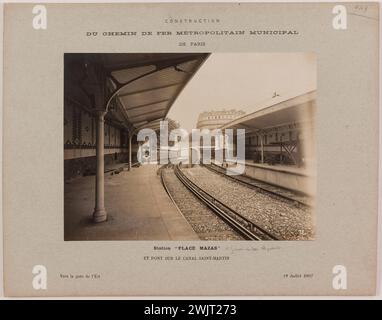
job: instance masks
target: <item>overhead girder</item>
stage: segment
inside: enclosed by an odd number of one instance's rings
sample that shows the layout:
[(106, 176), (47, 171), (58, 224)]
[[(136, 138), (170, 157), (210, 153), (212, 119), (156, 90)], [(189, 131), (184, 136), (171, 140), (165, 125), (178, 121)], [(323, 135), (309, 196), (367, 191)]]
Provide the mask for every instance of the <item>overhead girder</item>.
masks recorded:
[(151, 106), (152, 105), (159, 104), (165, 102), (170, 101), (170, 99), (165, 99), (157, 101), (156, 101), (143, 104), (139, 105), (137, 105), (127, 108), (124, 109), (127, 111), (128, 111), (143, 107)]
[(175, 83), (169, 84), (155, 87), (139, 90), (134, 91), (130, 92), (122, 93), (117, 96), (122, 97), (124, 97), (136, 94), (138, 94), (153, 91), (168, 88), (175, 86), (179, 86), (178, 85), (184, 84), (184, 82), (177, 82)]
[(159, 108), (161, 109), (153, 110), (149, 111), (138, 115), (129, 117), (130, 121), (132, 120), (130, 119), (134, 119), (146, 116), (146, 115), (150, 115), (151, 114), (160, 112), (166, 109), (167, 108)]
[[(197, 53), (193, 54), (188, 54), (184, 57), (179, 57), (174, 59), (168, 60), (169, 59), (163, 60), (155, 60), (155, 59), (144, 62), (144, 61), (132, 63), (131, 62), (127, 63), (113, 64), (114, 65), (105, 63), (105, 70), (109, 73), (116, 71), (135, 68), (140, 67), (152, 65), (156, 66), (157, 69), (162, 69), (176, 65), (189, 62), (191, 61), (200, 59), (201, 53)], [(205, 55), (209, 55), (206, 52)]]

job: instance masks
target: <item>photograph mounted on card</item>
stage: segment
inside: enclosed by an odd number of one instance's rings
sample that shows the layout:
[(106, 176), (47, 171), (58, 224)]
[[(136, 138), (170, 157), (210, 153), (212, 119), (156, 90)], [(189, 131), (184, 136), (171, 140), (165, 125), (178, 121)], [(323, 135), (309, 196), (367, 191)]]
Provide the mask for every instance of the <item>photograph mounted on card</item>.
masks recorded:
[(376, 287), (376, 263), (378, 199), (379, 5), (375, 3), (184, 3), (4, 4), (4, 89), (3, 162), (4, 281), (6, 296), (225, 295), (374, 295)]

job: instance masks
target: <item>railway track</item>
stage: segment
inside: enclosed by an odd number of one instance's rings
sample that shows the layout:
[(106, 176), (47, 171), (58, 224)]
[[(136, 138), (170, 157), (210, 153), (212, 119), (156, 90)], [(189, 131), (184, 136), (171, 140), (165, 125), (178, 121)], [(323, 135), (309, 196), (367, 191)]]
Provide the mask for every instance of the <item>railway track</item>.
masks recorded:
[[(210, 194), (198, 186), (187, 177), (182, 171), (179, 165), (174, 166), (174, 172), (177, 177), (189, 191), (193, 194), (204, 204), (226, 223), (246, 240), (279, 240), (278, 238), (256, 224), (239, 213), (218, 200)], [(169, 194), (168, 189), (164, 184), (166, 190)], [(163, 176), (162, 178), (162, 184), (163, 182)]]
[(203, 203), (192, 193), (187, 189), (175, 174), (173, 165), (164, 165), (157, 172), (160, 177), (164, 188), (172, 201), (197, 234), (201, 240), (211, 241), (232, 240), (243, 240), (245, 239), (231, 227), (221, 219), (208, 207)]
[(158, 169), (157, 174), (158, 175), (160, 176), (161, 182), (166, 192), (172, 201), (178, 209), (180, 212), (180, 210), (176, 204), (176, 203), (170, 192), (166, 182), (165, 183), (164, 175), (163, 173), (166, 168), (171, 168), (169, 167), (173, 165), (166, 164), (168, 165), (164, 165)]
[(225, 174), (225, 169), (220, 167), (215, 164), (211, 163), (210, 165), (203, 165), (208, 169), (213, 172), (217, 173), (226, 177), (232, 180), (240, 183), (254, 189), (260, 190), (271, 195), (279, 197), (297, 204), (302, 206), (311, 207), (311, 204), (308, 197), (303, 195), (298, 194), (289, 190), (275, 186), (269, 184), (252, 178), (241, 175), (234, 176)]

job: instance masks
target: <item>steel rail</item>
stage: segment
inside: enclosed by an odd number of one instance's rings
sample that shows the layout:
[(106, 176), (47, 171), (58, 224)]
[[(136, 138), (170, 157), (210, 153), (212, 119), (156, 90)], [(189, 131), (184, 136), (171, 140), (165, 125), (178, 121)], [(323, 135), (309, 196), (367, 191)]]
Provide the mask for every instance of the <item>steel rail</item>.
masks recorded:
[[(218, 216), (247, 240), (279, 240), (279, 239), (236, 211), (226, 205), (198, 186), (187, 177), (181, 170), (179, 165), (174, 167), (174, 173), (185, 186), (189, 190)], [(261, 232), (261, 236), (255, 233)]]

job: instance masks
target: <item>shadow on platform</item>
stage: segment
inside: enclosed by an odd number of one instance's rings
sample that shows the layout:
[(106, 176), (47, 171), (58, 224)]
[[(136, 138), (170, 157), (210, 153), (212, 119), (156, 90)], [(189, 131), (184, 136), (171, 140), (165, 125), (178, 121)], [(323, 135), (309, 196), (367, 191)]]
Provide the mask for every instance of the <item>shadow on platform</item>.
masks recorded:
[(159, 166), (155, 165), (145, 165), (138, 168), (132, 168), (131, 172), (126, 169), (118, 174), (110, 175), (105, 175), (105, 207), (108, 214), (107, 221), (99, 223), (92, 222), (92, 213), (94, 209), (95, 197), (95, 176), (88, 176), (74, 179), (65, 183), (64, 208), (64, 241), (77, 240), (77, 241), (90, 240), (199, 240), (197, 235), (184, 217), (169, 198), (161, 183), (160, 176), (156, 174)]

